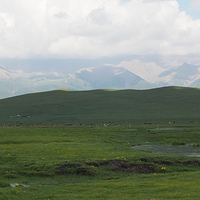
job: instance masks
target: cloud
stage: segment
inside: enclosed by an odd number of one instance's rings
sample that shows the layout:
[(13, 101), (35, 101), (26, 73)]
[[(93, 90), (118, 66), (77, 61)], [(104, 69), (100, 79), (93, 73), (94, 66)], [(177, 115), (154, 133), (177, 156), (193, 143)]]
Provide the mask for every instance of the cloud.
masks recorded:
[(91, 11), (88, 16), (89, 20), (90, 20), (95, 24), (99, 25), (103, 25), (109, 23), (109, 20), (107, 15), (104, 9), (98, 9)]
[(200, 0), (191, 0), (191, 5), (192, 9), (196, 10), (200, 10)]
[(57, 18), (67, 18), (68, 16), (69, 15), (65, 12), (60, 12), (53, 15)]
[(190, 53), (200, 53), (200, 39), (198, 34), (200, 31), (200, 20), (194, 20), (184, 12), (180, 12), (178, 2), (174, 0), (89, 0), (82, 1), (80, 0), (31, 0), (27, 1), (21, 0), (1, 0), (0, 5), (0, 57), (17, 58), (22, 58), (41, 57), (46, 58), (50, 57), (63, 58), (96, 58), (121, 55), (144, 54), (149, 54), (154, 53), (166, 55), (182, 55)]

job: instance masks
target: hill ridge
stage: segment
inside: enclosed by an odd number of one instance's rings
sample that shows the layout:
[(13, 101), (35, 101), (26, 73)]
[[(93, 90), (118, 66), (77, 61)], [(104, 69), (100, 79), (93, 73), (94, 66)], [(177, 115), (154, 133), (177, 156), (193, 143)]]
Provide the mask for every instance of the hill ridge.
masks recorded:
[(104, 90), (74, 91), (68, 92), (61, 90), (57, 90), (27, 94), (0, 100), (0, 111), (1, 109), (0, 123), (61, 123), (85, 121), (90, 122), (97, 121), (101, 122), (106, 121), (128, 121), (132, 122), (137, 121), (152, 120), (157, 121), (166, 120), (164, 121), (173, 120), (199, 120), (200, 107), (199, 103), (200, 95), (200, 90), (197, 88), (173, 87), (164, 87), (160, 88), (147, 90), (116, 90), (112, 91)]

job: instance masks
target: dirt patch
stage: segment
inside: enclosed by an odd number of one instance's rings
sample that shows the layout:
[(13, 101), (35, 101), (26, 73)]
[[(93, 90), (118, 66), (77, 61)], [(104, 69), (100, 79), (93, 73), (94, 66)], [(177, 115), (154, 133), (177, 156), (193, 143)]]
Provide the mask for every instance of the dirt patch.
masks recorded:
[(93, 176), (95, 174), (94, 170), (90, 169), (91, 168), (84, 167), (80, 164), (68, 163), (64, 164), (63, 164), (57, 167), (56, 168), (56, 174), (59, 175), (69, 175), (73, 174), (82, 175)]
[(72, 173), (72, 171), (76, 171), (72, 169), (75, 169), (81, 166), (80, 164), (68, 163), (67, 164), (63, 164), (57, 167), (56, 168), (56, 174), (59, 175), (68, 175)]
[(90, 169), (86, 168), (79, 168), (76, 170), (76, 174), (79, 175), (81, 175), (94, 176), (95, 172)]
[(95, 162), (86, 162), (85, 165), (88, 166), (92, 166), (97, 167), (101, 166), (101, 163)]
[(107, 160), (109, 161), (105, 161), (97, 163), (91, 162), (93, 163), (86, 163), (89, 165), (98, 166), (96, 167), (103, 166), (111, 166), (113, 167), (113, 171), (119, 172), (132, 173), (154, 173), (156, 170), (156, 166), (151, 164), (137, 164), (129, 163), (128, 161), (122, 160)]
[(174, 162), (169, 161), (165, 161), (159, 160), (158, 161), (154, 161), (154, 163), (161, 165), (165, 165), (170, 166), (175, 165)]
[(183, 162), (182, 163), (182, 164), (187, 165), (191, 165), (200, 167), (200, 161), (196, 160), (191, 160)]
[(99, 164), (102, 165), (106, 165), (117, 166), (125, 164), (128, 164), (128, 161), (122, 160), (107, 160), (109, 161), (104, 161)]
[(143, 162), (151, 162), (152, 160), (153, 159), (145, 158), (141, 158), (140, 161)]
[(122, 163), (124, 164), (120, 164), (116, 166), (115, 165), (114, 171), (124, 172), (129, 173), (141, 173), (145, 174), (150, 173), (155, 173), (156, 169), (156, 166), (149, 164), (136, 164), (126, 163)]

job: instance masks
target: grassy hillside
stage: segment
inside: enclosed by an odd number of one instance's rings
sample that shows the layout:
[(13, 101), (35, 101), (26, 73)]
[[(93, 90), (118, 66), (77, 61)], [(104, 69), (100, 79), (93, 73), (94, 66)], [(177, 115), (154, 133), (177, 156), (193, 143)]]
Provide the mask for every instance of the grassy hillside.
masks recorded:
[(165, 88), (161, 88), (149, 90), (119, 90), (111, 91), (105, 90), (83, 91), (63, 91), (59, 90), (47, 92), (30, 94), (0, 100), (0, 123), (44, 123), (91, 122), (123, 122), (146, 121), (146, 122), (153, 121), (172, 121), (177, 120), (182, 121), (198, 120), (200, 116), (200, 105), (199, 101), (200, 97), (200, 90), (193, 88), (167, 87)]

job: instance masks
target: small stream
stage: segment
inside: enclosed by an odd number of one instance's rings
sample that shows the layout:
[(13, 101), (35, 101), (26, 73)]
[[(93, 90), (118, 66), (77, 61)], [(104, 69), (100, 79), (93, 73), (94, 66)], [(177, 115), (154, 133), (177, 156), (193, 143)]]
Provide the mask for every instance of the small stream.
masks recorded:
[(180, 145), (176, 146), (172, 145), (146, 145), (134, 146), (131, 148), (138, 150), (143, 150), (158, 154), (163, 154), (178, 155), (182, 155), (192, 157), (200, 157), (200, 147), (194, 147), (193, 144), (188, 144), (184, 145)]

